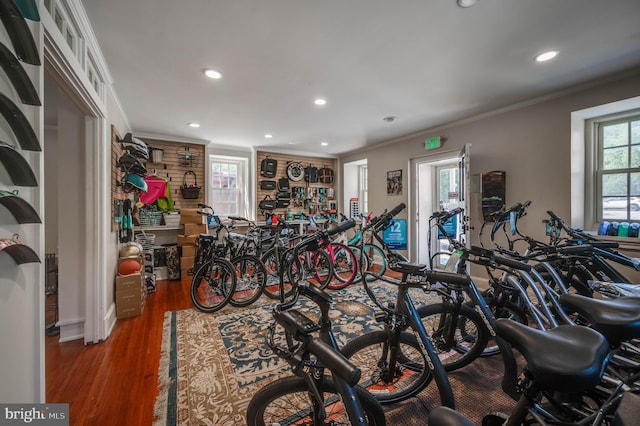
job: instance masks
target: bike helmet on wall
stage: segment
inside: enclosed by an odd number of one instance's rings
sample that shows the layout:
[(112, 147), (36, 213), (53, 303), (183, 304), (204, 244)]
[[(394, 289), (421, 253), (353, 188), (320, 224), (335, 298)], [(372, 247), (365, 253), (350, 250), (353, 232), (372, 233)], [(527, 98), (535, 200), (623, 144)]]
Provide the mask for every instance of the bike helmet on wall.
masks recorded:
[(127, 174), (125, 178), (125, 183), (130, 185), (141, 191), (146, 192), (144, 193), (148, 192), (148, 188), (147, 184), (140, 175), (134, 174)]

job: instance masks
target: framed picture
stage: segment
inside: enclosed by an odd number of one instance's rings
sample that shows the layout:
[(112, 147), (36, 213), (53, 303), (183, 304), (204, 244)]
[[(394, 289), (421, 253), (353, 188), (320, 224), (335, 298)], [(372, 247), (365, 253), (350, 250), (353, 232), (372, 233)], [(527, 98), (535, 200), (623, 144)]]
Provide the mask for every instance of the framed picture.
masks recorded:
[(396, 170), (392, 171), (387, 171), (387, 195), (402, 195), (402, 188), (403, 184), (402, 179), (402, 170)]

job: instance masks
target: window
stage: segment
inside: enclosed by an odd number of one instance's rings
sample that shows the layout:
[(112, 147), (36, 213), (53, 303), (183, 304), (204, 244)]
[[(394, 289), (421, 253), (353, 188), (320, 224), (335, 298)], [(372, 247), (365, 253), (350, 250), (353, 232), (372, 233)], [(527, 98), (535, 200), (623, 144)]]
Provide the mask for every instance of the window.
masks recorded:
[(234, 157), (212, 156), (210, 158), (211, 169), (210, 182), (210, 193), (211, 199), (210, 203), (217, 215), (224, 216), (246, 216), (245, 206), (247, 205), (246, 200), (247, 189), (246, 186), (247, 179), (246, 175), (247, 169), (247, 159)]
[(360, 202), (360, 212), (366, 215), (368, 212), (368, 170), (367, 165), (359, 165), (358, 197)]
[(593, 134), (595, 138), (596, 154), (596, 208), (598, 220), (623, 221), (640, 221), (640, 113), (624, 117), (611, 117), (592, 120)]

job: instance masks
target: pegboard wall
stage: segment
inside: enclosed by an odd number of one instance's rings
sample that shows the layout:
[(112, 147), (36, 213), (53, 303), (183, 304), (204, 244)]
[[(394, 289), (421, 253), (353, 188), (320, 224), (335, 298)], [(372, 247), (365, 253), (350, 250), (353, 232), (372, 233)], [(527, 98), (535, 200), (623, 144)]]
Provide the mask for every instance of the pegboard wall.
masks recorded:
[[(304, 167), (311, 165), (318, 168), (328, 167), (336, 172), (336, 160), (330, 158), (298, 156), (276, 153), (257, 151), (257, 167), (256, 174), (257, 178), (256, 207), (268, 194), (276, 200), (278, 189), (270, 190), (261, 189), (261, 180), (273, 180), (277, 182), (278, 179), (287, 177), (287, 167), (290, 162), (298, 162)], [(319, 183), (308, 183), (303, 180), (297, 182), (289, 181), (291, 196), (292, 196), (290, 206), (273, 210), (274, 214), (283, 215), (290, 211), (294, 214), (302, 212), (308, 215), (323, 213), (335, 205), (335, 179), (333, 184)], [(277, 161), (277, 170), (274, 178), (267, 178), (260, 175), (260, 168), (262, 160), (268, 157)], [(294, 193), (304, 191), (305, 197), (296, 199)], [(257, 213), (258, 221), (264, 217), (264, 213), (258, 209)]]
[[(205, 199), (205, 146), (198, 144), (187, 144), (180, 142), (165, 141), (145, 138), (140, 138), (151, 148), (158, 148), (163, 149), (161, 161), (154, 163), (152, 154), (146, 163), (146, 167), (149, 175), (155, 174), (167, 180), (174, 205), (174, 211), (183, 208), (197, 208), (197, 203), (203, 203)], [(116, 165), (118, 160), (123, 153), (121, 145), (116, 141), (122, 137), (114, 126), (111, 126), (111, 182), (112, 200), (121, 200), (129, 198), (129, 194), (124, 193), (118, 184), (123, 174)], [(191, 170), (196, 174), (197, 184), (202, 187), (198, 199), (183, 199), (180, 187), (183, 183), (184, 173)], [(186, 160), (182, 154), (186, 146), (190, 154), (190, 158)], [(187, 184), (195, 183), (192, 175), (187, 178)], [(112, 231), (117, 231), (118, 225), (112, 220)], [(114, 204), (112, 201), (111, 206), (112, 218), (114, 215)]]

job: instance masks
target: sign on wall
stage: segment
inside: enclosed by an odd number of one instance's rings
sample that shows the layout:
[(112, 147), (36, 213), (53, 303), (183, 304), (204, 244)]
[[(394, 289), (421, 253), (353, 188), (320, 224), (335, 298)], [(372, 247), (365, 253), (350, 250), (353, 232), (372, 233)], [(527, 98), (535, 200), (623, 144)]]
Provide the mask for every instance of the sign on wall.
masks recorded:
[(407, 250), (407, 234), (406, 219), (394, 219), (389, 227), (384, 231), (383, 235), (383, 239), (390, 249), (395, 250)]

